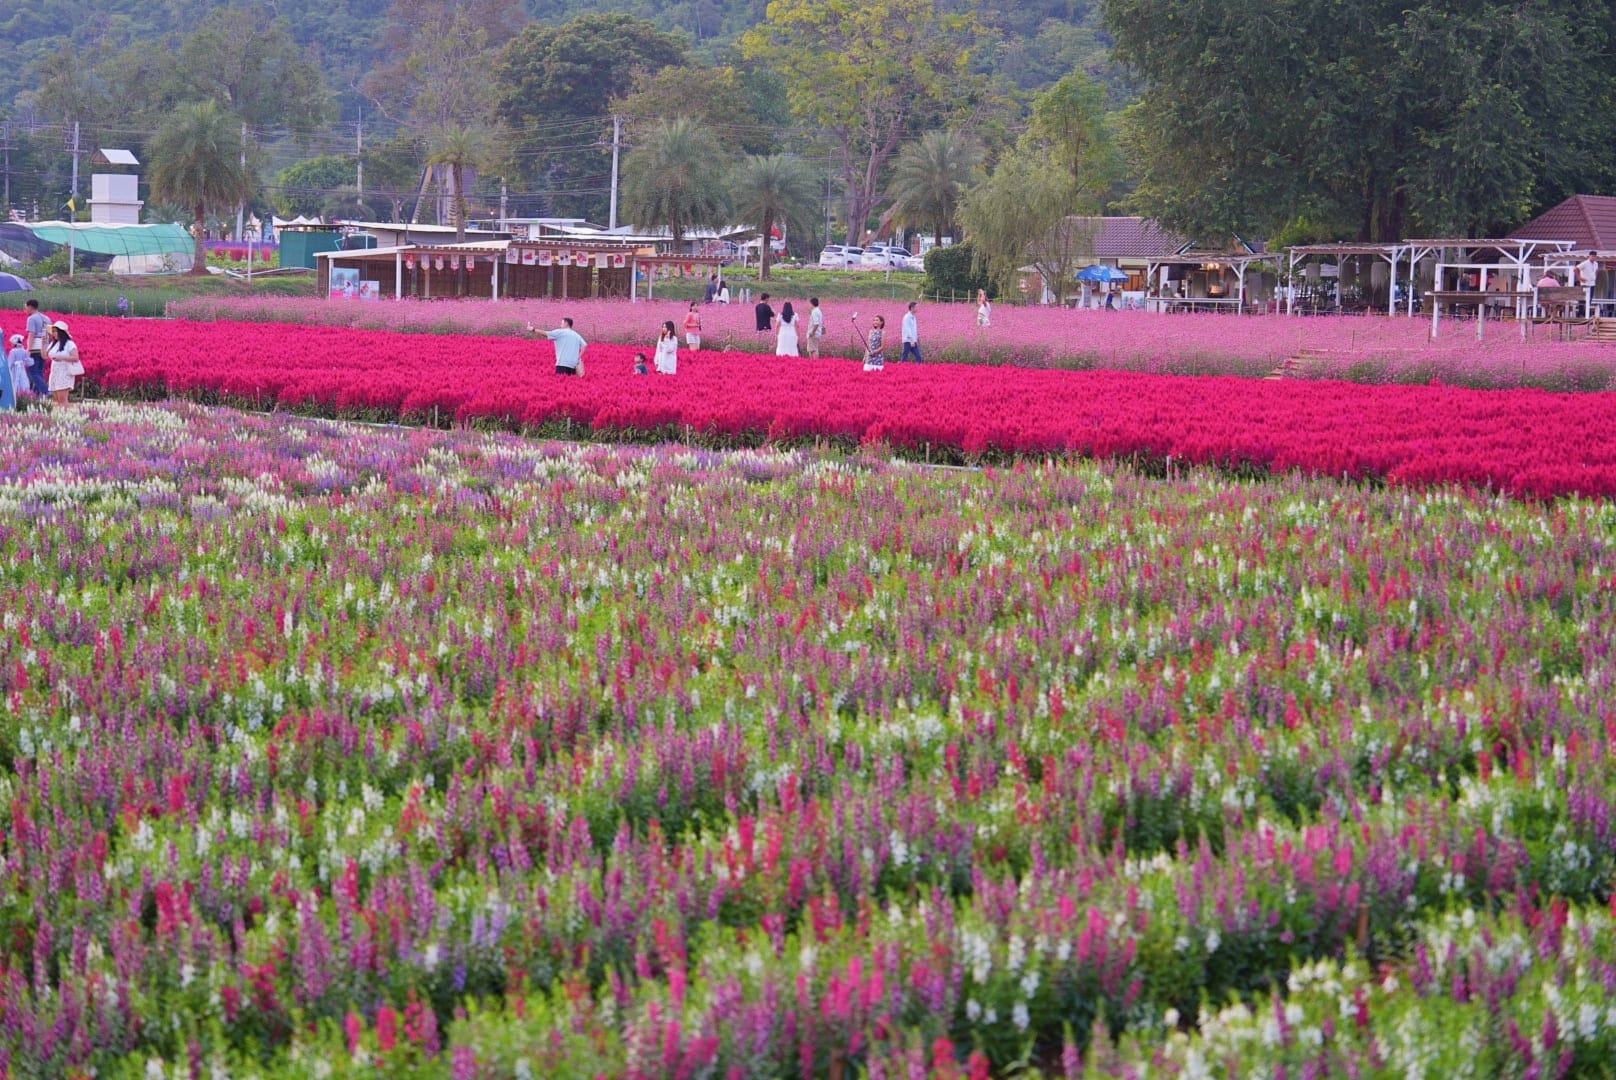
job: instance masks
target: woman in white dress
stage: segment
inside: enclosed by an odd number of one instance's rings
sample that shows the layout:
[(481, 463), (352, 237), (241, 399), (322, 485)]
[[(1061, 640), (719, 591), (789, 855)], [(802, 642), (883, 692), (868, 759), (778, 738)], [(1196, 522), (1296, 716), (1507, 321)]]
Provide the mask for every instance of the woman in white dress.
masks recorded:
[(798, 326), (793, 306), (788, 300), (783, 306), (780, 317), (777, 340), (776, 355), (796, 357), (800, 355)]
[(991, 324), (991, 304), (984, 289), (979, 289), (977, 295), (977, 326), (984, 329), (989, 328)]
[(663, 325), (656, 343), (654, 362), (656, 371), (661, 374), (676, 375), (678, 340), (673, 320), (667, 320)]
[(50, 328), (51, 337), (44, 354), (49, 364), (48, 375), (48, 389), (56, 405), (67, 405), (77, 377), (84, 374), (77, 347), (69, 333), (68, 325), (63, 321), (57, 320)]

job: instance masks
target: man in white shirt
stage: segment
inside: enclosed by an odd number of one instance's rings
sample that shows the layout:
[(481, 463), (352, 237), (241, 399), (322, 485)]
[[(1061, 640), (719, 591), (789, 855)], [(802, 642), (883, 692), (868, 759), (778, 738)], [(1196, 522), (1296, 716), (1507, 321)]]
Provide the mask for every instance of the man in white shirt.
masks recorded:
[(811, 297), (806, 343), (808, 358), (818, 358), (820, 354), (820, 344), (825, 332), (824, 313), (817, 297)]
[(901, 362), (908, 362), (912, 356), (915, 363), (924, 363), (918, 341), (918, 324), (916, 314), (916, 302), (910, 301), (902, 321), (901, 330), (902, 349)]
[(1592, 291), (1596, 285), (1599, 271), (1599, 263), (1590, 255), (1575, 267), (1575, 284), (1589, 290), (1586, 316), (1591, 317), (1595, 314), (1592, 302), (1593, 296)]

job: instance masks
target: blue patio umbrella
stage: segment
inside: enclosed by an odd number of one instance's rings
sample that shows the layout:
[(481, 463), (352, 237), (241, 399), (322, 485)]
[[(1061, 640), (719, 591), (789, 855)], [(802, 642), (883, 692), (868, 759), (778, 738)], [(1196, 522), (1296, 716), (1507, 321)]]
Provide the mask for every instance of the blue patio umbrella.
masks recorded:
[(1129, 275), (1115, 268), (1101, 265), (1096, 265), (1085, 268), (1076, 275), (1077, 280), (1086, 282), (1105, 283), (1125, 282), (1129, 279)]
[(4, 293), (20, 291), (32, 291), (33, 287), (29, 282), (17, 275), (5, 272), (0, 272), (0, 293)]

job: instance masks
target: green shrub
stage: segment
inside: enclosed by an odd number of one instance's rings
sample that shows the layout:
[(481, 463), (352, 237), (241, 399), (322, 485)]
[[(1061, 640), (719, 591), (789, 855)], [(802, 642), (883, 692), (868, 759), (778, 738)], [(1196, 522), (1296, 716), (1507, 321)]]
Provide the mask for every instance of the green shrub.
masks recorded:
[(976, 265), (974, 250), (969, 240), (952, 245), (936, 247), (926, 254), (924, 261), (925, 271), (924, 293), (931, 298), (965, 301), (973, 297), (978, 289), (986, 289), (991, 297), (996, 294), (984, 270)]

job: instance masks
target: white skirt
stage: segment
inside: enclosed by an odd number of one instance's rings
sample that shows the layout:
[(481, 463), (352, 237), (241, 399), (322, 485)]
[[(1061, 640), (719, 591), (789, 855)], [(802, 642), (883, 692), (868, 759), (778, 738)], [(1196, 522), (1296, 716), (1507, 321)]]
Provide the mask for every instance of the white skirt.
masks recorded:
[(76, 380), (76, 363), (69, 361), (65, 362), (53, 360), (50, 366), (48, 381), (48, 390), (53, 393), (60, 390), (66, 390), (70, 391), (74, 388)]
[(800, 355), (798, 331), (794, 322), (781, 325), (777, 340), (776, 355), (794, 357)]

